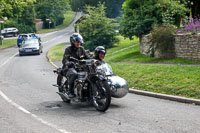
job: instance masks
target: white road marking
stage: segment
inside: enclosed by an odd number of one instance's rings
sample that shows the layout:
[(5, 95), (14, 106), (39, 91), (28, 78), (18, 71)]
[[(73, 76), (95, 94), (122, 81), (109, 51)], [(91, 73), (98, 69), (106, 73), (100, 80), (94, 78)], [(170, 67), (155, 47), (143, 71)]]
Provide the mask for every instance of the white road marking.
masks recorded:
[(52, 41), (53, 41), (57, 39), (58, 37), (51, 40)]
[(50, 42), (48, 41), (47, 41), (42, 44), (44, 44)]
[(54, 32), (47, 33), (39, 35), (39, 36), (44, 37), (45, 37), (52, 34), (56, 33), (58, 31), (54, 31)]
[(14, 55), (15, 57), (18, 53), (19, 52), (16, 53), (5, 61), (5, 62), (0, 65), (0, 68), (4, 66), (6, 64), (11, 60), (12, 60), (13, 57), (14, 59)]
[(62, 37), (64, 35), (60, 35), (62, 36), (59, 36), (48, 41), (42, 43), (45, 44), (47, 43), (55, 40)]
[[(32, 116), (33, 118), (46, 125), (62, 133), (72, 133), (70, 132), (69, 132), (64, 129), (62, 129), (53, 124), (46, 121), (34, 114), (33, 114), (21, 106), (17, 104), (10, 99), (0, 90), (0, 94), (3, 98), (4, 99), (9, 103), (21, 111)], [(5, 65), (15, 57), (18, 53), (18, 52), (16, 53), (12, 56), (9, 58), (4, 62), (0, 65), (0, 68), (4, 66)]]
[(10, 99), (0, 90), (0, 95), (9, 103), (14, 106), (18, 109), (25, 113), (30, 115), (35, 119), (48, 126), (62, 133), (71, 133), (69, 132), (64, 129), (62, 129), (53, 124), (46, 121), (34, 114), (33, 114), (24, 108), (14, 102)]

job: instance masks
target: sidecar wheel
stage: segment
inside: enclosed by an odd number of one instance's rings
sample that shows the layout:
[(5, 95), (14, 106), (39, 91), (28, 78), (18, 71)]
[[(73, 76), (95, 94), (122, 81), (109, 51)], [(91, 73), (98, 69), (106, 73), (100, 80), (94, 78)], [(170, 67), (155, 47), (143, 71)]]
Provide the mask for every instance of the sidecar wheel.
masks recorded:
[(101, 81), (100, 80), (99, 85), (94, 84), (94, 85), (92, 89), (92, 98), (91, 98), (93, 106), (97, 109), (96, 110), (103, 112), (104, 112), (109, 108), (111, 101), (111, 97), (110, 88), (107, 82), (105, 81)]

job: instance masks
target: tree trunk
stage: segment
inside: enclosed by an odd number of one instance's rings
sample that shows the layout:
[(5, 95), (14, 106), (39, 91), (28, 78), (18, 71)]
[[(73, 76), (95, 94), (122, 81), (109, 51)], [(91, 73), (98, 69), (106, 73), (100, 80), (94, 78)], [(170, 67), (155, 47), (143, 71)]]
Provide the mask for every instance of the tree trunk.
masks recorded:
[(192, 17), (194, 18), (196, 16), (200, 15), (200, 0), (191, 0), (192, 3), (193, 1), (192, 10)]
[(139, 35), (140, 48), (140, 53), (142, 53), (141, 49), (143, 49), (143, 44), (142, 39), (143, 35)]

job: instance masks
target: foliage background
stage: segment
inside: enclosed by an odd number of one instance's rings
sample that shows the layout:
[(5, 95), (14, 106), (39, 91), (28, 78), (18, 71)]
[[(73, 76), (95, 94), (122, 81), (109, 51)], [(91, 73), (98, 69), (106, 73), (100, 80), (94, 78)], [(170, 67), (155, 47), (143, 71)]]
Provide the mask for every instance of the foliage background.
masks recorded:
[(104, 2), (106, 9), (106, 17), (111, 18), (115, 18), (120, 16), (121, 14), (122, 9), (122, 5), (125, 0), (70, 0), (70, 5), (71, 3), (72, 10), (76, 11), (80, 11), (84, 10), (84, 7), (87, 6), (93, 6), (97, 7), (99, 3), (103, 4)]
[(109, 48), (113, 46), (113, 44), (117, 42), (116, 34), (114, 28), (114, 24), (111, 23), (112, 20), (106, 17), (105, 12), (105, 6), (102, 4), (98, 4), (98, 7), (87, 6), (85, 10), (86, 14), (82, 20), (78, 25), (79, 29), (80, 29), (80, 33), (83, 37), (85, 42), (84, 45), (85, 48), (93, 51), (96, 47), (97, 46), (104, 46), (105, 48)]
[(131, 39), (134, 35), (141, 38), (141, 36), (145, 34), (149, 34), (152, 29), (158, 25), (164, 24), (168, 24), (171, 26), (180, 26), (180, 24), (181, 18), (185, 17), (188, 10), (184, 7), (186, 6), (176, 1), (166, 0), (140, 0), (142, 1), (134, 0), (126, 0), (123, 5), (123, 16), (120, 25), (120, 32), (124, 37), (128, 37)]
[(3, 29), (5, 27), (14, 27), (18, 28), (21, 33), (35, 32), (36, 31), (34, 21), (37, 18), (42, 19), (45, 24), (45, 28), (49, 28), (49, 22), (45, 19), (50, 19), (52, 23), (51, 23), (50, 27), (52, 28), (58, 25), (63, 23), (64, 18), (64, 14), (66, 10), (70, 10), (69, 0), (11, 0), (0, 0), (0, 7), (1, 5), (0, 12), (0, 18), (6, 19), (5, 18), (5, 16), (8, 20), (2, 25)]
[[(123, 18), (121, 24), (121, 33), (126, 37), (131, 37), (133, 35), (141, 36), (140, 35), (148, 33), (154, 26), (154, 25), (162, 23), (174, 25), (179, 28), (181, 18), (182, 20), (185, 19), (184, 16), (190, 17), (190, 13), (193, 18), (200, 14), (200, 0), (139, 0), (141, 1), (135, 0), (75, 0), (0, 0), (0, 18), (3, 19), (6, 17), (8, 18), (8, 21), (3, 24), (2, 27), (12, 27), (14, 26), (20, 28), (20, 31), (34, 32), (35, 30), (34, 24), (33, 20), (37, 18), (43, 20), (45, 24), (45, 28), (49, 28), (49, 22), (45, 19), (50, 19), (52, 23), (50, 24), (50, 28), (53, 28), (63, 22), (64, 17), (63, 15), (66, 10), (83, 11), (84, 6), (88, 5), (97, 7), (98, 3), (104, 3), (106, 10), (106, 17), (113, 18), (121, 17), (123, 14)], [(186, 10), (190, 10), (190, 12), (185, 12)], [(122, 10), (122, 3), (123, 5), (123, 13)], [(117, 21), (121, 19), (116, 19)], [(141, 17), (138, 16), (141, 15)], [(138, 21), (138, 23), (135, 22)]]

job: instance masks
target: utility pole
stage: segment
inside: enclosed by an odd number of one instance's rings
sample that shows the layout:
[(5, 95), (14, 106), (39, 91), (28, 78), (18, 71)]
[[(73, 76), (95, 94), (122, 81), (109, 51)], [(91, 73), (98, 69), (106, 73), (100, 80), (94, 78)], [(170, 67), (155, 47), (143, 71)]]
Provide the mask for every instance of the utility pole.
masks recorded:
[(2, 39), (3, 41), (1, 30), (1, 23), (5, 22), (4, 21), (3, 19), (0, 19), (0, 45), (3, 45)]
[(47, 22), (48, 20), (49, 28), (50, 30), (50, 24), (52, 23), (50, 19), (46, 19)]
[(0, 24), (0, 45), (2, 45), (2, 40), (1, 27), (1, 22)]

